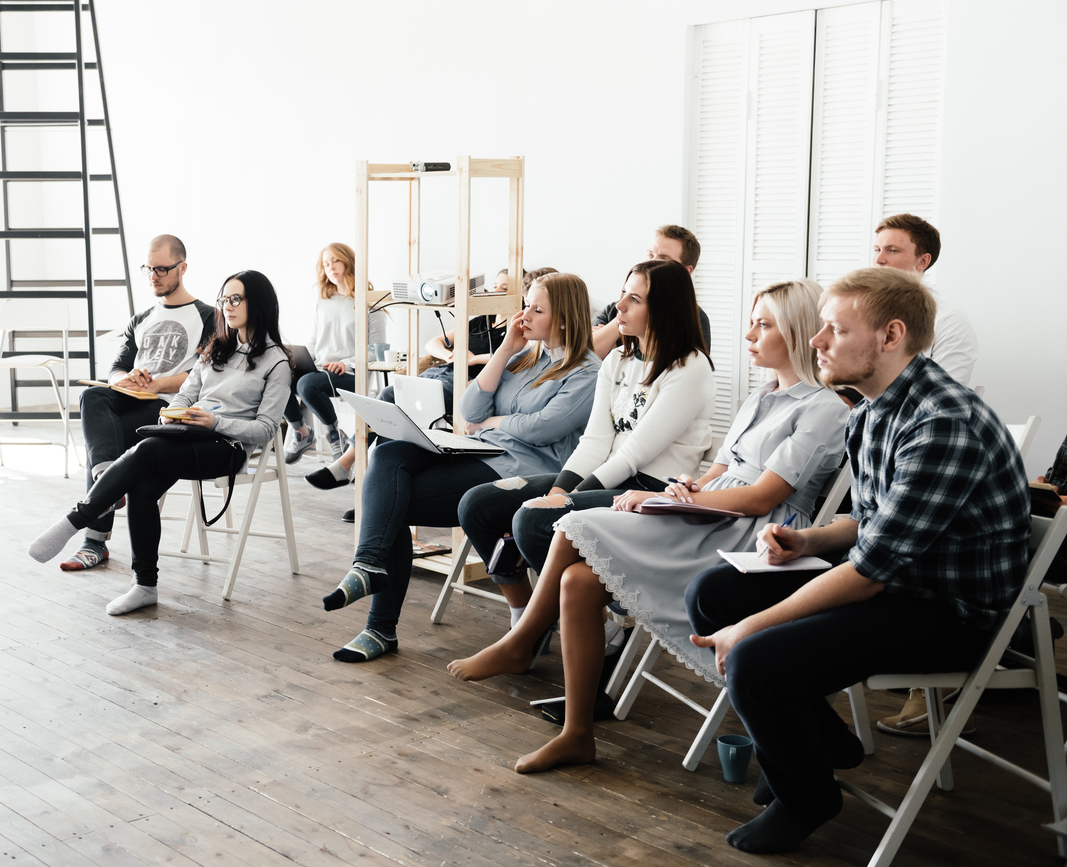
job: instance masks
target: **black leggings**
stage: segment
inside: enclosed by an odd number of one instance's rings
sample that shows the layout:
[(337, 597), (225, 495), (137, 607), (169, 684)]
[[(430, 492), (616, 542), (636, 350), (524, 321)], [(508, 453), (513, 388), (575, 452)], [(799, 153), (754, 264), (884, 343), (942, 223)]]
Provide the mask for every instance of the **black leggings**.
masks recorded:
[(207, 441), (183, 442), (161, 437), (149, 437), (139, 443), (116, 460), (96, 481), (83, 500), (67, 516), (75, 527), (83, 529), (126, 495), (132, 554), (132, 565), (137, 583), (146, 586), (156, 586), (158, 574), (158, 551), (161, 529), (158, 499), (180, 479), (210, 479), (240, 471), (245, 460), (245, 450), (237, 443)]

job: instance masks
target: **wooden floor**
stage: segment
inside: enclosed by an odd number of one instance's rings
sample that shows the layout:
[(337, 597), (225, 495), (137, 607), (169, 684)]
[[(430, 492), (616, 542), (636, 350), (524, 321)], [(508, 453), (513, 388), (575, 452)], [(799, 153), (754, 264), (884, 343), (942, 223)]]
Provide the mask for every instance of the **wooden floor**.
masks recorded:
[[(749, 857), (727, 846), (723, 835), (758, 812), (749, 799), (756, 773), (744, 785), (725, 784), (713, 754), (692, 774), (680, 766), (698, 717), (656, 689), (646, 687), (627, 721), (600, 724), (596, 763), (529, 777), (511, 771), (515, 758), (546, 741), (556, 730), (528, 707), (529, 700), (561, 693), (562, 671), (558, 646), (529, 674), (470, 685), (453, 681), (444, 665), (498, 638), (507, 625), (503, 607), (456, 595), (440, 627), (428, 618), (442, 578), (417, 570), (400, 625), (400, 652), (362, 666), (337, 663), (330, 654), (362, 628), (366, 604), (327, 614), (319, 600), (343, 576), (352, 551), (353, 529), (337, 520), (353, 491), (318, 492), (301, 479), (315, 465), (306, 460), (291, 471), (302, 574), (289, 575), (281, 542), (252, 541), (231, 603), (221, 600), (222, 568), (164, 558), (158, 606), (121, 618), (108, 617), (103, 606), (130, 582), (128, 537), (119, 521), (108, 567), (73, 576), (25, 555), (26, 542), (75, 502), (84, 488), (79, 473), (64, 481), (55, 449), (5, 446), (0, 491), (4, 559), (0, 567), (0, 863), (59, 865), (195, 864), (302, 865), (379, 864), (430, 865), (865, 865), (888, 820), (847, 796), (843, 812), (791, 856)], [(1039, 825), (1052, 819), (1047, 795), (957, 750), (955, 791), (933, 793), (895, 863), (899, 865), (1059, 865), (1053, 836)], [(1044, 774), (1034, 695), (987, 696), (979, 710), (977, 742), (1016, 756)], [(922, 758), (924, 743), (876, 734), (877, 754), (846, 775), (896, 804)], [(706, 696), (711, 691), (663, 656), (661, 674)], [(869, 695), (872, 719), (897, 710), (901, 696)], [(275, 522), (278, 503), (272, 491), (256, 512), (261, 522)], [(1052, 609), (1067, 624), (1067, 607), (1057, 598)], [(732, 714), (724, 730), (742, 731)]]

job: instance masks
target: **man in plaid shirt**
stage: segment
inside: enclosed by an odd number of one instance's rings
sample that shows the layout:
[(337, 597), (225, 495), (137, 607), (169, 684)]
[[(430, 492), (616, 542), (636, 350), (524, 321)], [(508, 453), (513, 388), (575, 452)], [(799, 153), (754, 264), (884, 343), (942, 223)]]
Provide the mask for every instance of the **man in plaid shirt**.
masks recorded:
[(862, 746), (823, 697), (876, 673), (966, 670), (974, 666), (1019, 590), (1027, 567), (1030, 518), (1028, 487), (1020, 455), (1006, 427), (973, 392), (957, 383), (935, 362), (919, 354), (932, 342), (936, 303), (916, 275), (892, 268), (869, 268), (846, 275), (823, 294), (821, 314), (825, 326), (812, 340), (824, 382), (855, 387), (865, 398), (852, 411), (846, 433), (853, 475), (851, 515), (828, 526), (797, 531), (770, 524), (759, 535), (770, 564), (782, 563), (806, 555), (825, 555), (840, 563), (829, 570), (759, 574), (757, 581), (725, 565), (699, 575), (685, 592), (696, 644), (714, 647), (734, 707), (753, 740), (763, 775), (752, 798), (768, 809), (726, 837), (739, 850), (761, 853), (788, 852), (841, 810), (841, 795), (832, 770), (857, 766), (863, 759)]

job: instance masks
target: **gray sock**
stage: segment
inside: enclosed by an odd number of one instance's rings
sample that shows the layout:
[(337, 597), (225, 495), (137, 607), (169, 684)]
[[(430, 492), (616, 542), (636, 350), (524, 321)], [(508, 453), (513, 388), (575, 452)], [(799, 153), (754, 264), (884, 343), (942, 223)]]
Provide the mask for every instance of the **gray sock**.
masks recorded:
[(28, 549), (29, 555), (37, 561), (43, 563), (48, 561), (60, 554), (67, 542), (79, 531), (65, 515), (63, 518), (39, 535), (30, 545)]
[(339, 460), (333, 462), (326, 467), (337, 482), (347, 479), (350, 475), (350, 471), (345, 469)]
[(113, 600), (106, 607), (106, 613), (115, 616), (125, 614), (156, 603), (158, 598), (156, 587), (134, 584), (127, 592)]

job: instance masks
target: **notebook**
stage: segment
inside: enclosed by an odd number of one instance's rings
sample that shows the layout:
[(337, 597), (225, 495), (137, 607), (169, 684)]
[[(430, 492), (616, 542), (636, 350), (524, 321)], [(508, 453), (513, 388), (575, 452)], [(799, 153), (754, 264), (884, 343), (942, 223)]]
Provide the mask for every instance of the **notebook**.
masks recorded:
[(399, 407), (394, 404), (339, 389), (338, 394), (354, 408), (358, 415), (379, 434), (390, 439), (404, 441), (439, 454), (458, 455), (490, 456), (503, 454), (505, 450), (497, 446), (481, 442), (472, 438), (434, 430), (423, 430)]

